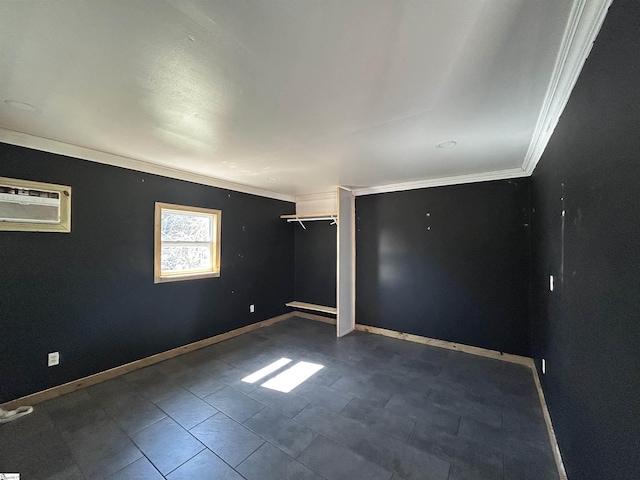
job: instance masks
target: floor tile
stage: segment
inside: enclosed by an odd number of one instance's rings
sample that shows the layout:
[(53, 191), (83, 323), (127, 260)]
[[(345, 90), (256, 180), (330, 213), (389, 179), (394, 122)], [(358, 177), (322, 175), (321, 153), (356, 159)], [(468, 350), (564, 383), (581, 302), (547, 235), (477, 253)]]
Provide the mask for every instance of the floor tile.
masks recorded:
[[(0, 467), (2, 472), (20, 472), (24, 478), (46, 478), (58, 475), (75, 467), (75, 462), (70, 449), (57, 429), (52, 425), (48, 428), (38, 428), (16, 435), (16, 428), (28, 418), (24, 417), (0, 426), (1, 431), (5, 431), (5, 427), (11, 425), (11, 429), (0, 443)], [(31, 428), (41, 422), (31, 423)]]
[(216, 344), (211, 346), (196, 350), (180, 356), (180, 360), (184, 363), (199, 370), (208, 375), (213, 375), (216, 373), (224, 371), (232, 367), (216, 358), (215, 353)]
[(331, 343), (321, 347), (316, 351), (326, 356), (351, 364), (356, 365), (368, 354), (368, 349), (364, 348), (356, 348), (343, 344), (341, 344), (340, 339), (334, 339)]
[(395, 438), (376, 432), (371, 431), (355, 444), (351, 445), (352, 449), (364, 457), (376, 462), (396, 472), (409, 479), (416, 480), (447, 480), (449, 473), (450, 466), (449, 462), (411, 446)]
[(246, 370), (252, 373), (269, 365), (283, 357), (278, 350), (271, 347), (265, 347), (263, 341), (262, 344), (241, 348), (227, 354), (218, 358), (233, 366), (242, 370)]
[(323, 478), (302, 464), (269, 443), (265, 443), (236, 468), (247, 480), (323, 480)]
[(315, 432), (284, 415), (270, 408), (266, 408), (249, 419), (243, 424), (248, 428), (258, 435), (265, 439), (293, 457), (297, 457), (311, 442), (318, 435)]
[(0, 424), (0, 433), (14, 441), (17, 439), (37, 435), (44, 431), (47, 431), (55, 427), (55, 425), (46, 409), (42, 405), (35, 405), (32, 413), (7, 423)]
[(142, 457), (141, 452), (131, 440), (111, 418), (98, 422), (93, 422), (71, 432), (62, 433), (66, 440), (80, 469), (87, 480), (104, 478), (118, 471)]
[(460, 423), (460, 416), (457, 414), (433, 405), (426, 396), (416, 393), (393, 394), (384, 408), (398, 414), (402, 414), (418, 422), (429, 424), (434, 426), (450, 434), (456, 434)]
[(366, 356), (356, 364), (358, 368), (369, 371), (388, 375), (399, 378), (404, 378), (409, 371), (409, 367), (405, 365), (404, 359), (401, 355), (393, 354), (385, 358), (378, 358), (374, 356)]
[(221, 413), (219, 413), (193, 428), (190, 432), (217, 455), (227, 463), (234, 467), (238, 465), (263, 444), (264, 440), (249, 430), (232, 419)]
[(419, 374), (425, 378), (431, 376), (437, 376), (442, 370), (443, 366), (443, 362), (436, 361), (432, 361), (424, 360), (420, 358), (408, 358), (402, 357), (402, 365), (403, 365), (409, 368), (409, 372), (415, 372)]
[[(476, 466), (461, 466), (453, 464), (451, 468), (450, 475), (448, 480), (496, 480), (495, 473), (483, 471), (483, 469)], [(504, 477), (500, 476), (501, 477), (497, 477), (501, 479)]]
[(127, 434), (133, 434), (142, 429), (166, 417), (166, 414), (152, 402), (142, 395), (134, 394), (134, 395), (122, 397), (116, 402), (105, 407), (106, 411)]
[(96, 400), (92, 397), (84, 390), (80, 390), (75, 392), (52, 399), (40, 405), (40, 408), (45, 409), (56, 426), (63, 433), (71, 433), (79, 429), (86, 428), (88, 425), (101, 423), (109, 419), (108, 415), (101, 407)]
[(183, 388), (172, 381), (164, 375), (154, 371), (154, 374), (145, 379), (135, 380), (132, 382), (135, 388), (139, 389), (139, 392), (153, 402), (156, 403), (184, 391)]
[(331, 439), (343, 444), (348, 444), (356, 441), (363, 437), (368, 431), (368, 427), (360, 422), (340, 415), (315, 405), (310, 405), (294, 418), (295, 421)]
[(132, 438), (146, 456), (163, 475), (165, 475), (178, 467), (204, 449), (202, 444), (179, 425), (170, 418), (166, 418), (136, 433)]
[(280, 392), (263, 387), (260, 387), (249, 394), (249, 396), (260, 402), (277, 410), (289, 417), (294, 417), (310, 403), (309, 400), (294, 393), (295, 390), (287, 393)]
[(394, 472), (392, 477), (391, 480), (409, 480), (407, 479), (396, 472)]
[(385, 389), (378, 388), (371, 380), (372, 376), (360, 375), (344, 375), (330, 386), (332, 388), (352, 396), (362, 399), (381, 407), (385, 405), (394, 392)]
[(172, 379), (179, 377), (183, 375), (187, 372), (191, 370), (191, 368), (189, 365), (182, 361), (181, 356), (178, 356), (156, 364), (152, 367), (157, 371)]
[(344, 408), (354, 397), (338, 390), (322, 385), (307, 385), (303, 384), (298, 390), (298, 394), (304, 397), (312, 403), (323, 407), (334, 412), (338, 412)]
[(158, 403), (158, 406), (167, 414), (184, 428), (188, 430), (215, 414), (219, 411), (192, 393), (187, 391), (183, 391)]
[(549, 462), (533, 460), (523, 460), (519, 458), (514, 458), (509, 455), (505, 455), (504, 460), (504, 480), (559, 480), (559, 476), (554, 464)]
[(344, 375), (344, 368), (335, 364), (328, 363), (326, 366), (322, 359), (315, 358), (313, 355), (312, 358), (301, 358), (302, 361), (310, 361), (310, 363), (316, 363), (325, 365), (325, 367), (319, 371), (310, 378), (304, 382), (304, 386), (331, 386)]
[(469, 418), (463, 417), (461, 420), (458, 432), (458, 436), (473, 442), (495, 448), (496, 449), (502, 449), (505, 443), (505, 436), (502, 429)]
[(531, 412), (524, 411), (513, 406), (510, 408), (502, 408), (503, 426), (504, 431), (510, 434), (521, 436), (532, 436), (544, 440), (548, 439), (547, 432), (547, 428), (540, 406), (538, 405), (539, 412), (535, 411)]
[(144, 382), (148, 380), (151, 380), (160, 375), (164, 376), (152, 366), (146, 366), (146, 367), (135, 370), (124, 375), (120, 378), (129, 383), (133, 383)]
[(389, 354), (395, 354), (400, 355), (406, 358), (418, 358), (427, 350), (431, 348), (435, 350), (442, 350), (419, 344), (398, 339), (380, 336), (376, 338), (378, 344), (376, 347), (376, 352), (386, 352)]
[(428, 400), (432, 403), (441, 408), (449, 411), (455, 414), (459, 414), (464, 417), (469, 417), (497, 428), (502, 428), (502, 417), (501, 410), (496, 408), (487, 406), (477, 402), (470, 401), (463, 397), (461, 397), (449, 392), (444, 392), (434, 391), (429, 395)]
[[(436, 370), (418, 369), (410, 368), (405, 377), (404, 376), (405, 388), (409, 391), (428, 395), (432, 389), (439, 389), (439, 382), (441, 379), (435, 371)], [(439, 373), (440, 367), (436, 367), (436, 369)]]
[(344, 416), (361, 422), (373, 429), (392, 436), (404, 441), (408, 439), (413, 429), (416, 422), (412, 419), (400, 414), (371, 404), (364, 400), (354, 399), (342, 410), (339, 413)]
[(125, 381), (123, 377), (117, 377), (86, 388), (86, 392), (103, 408), (123, 400), (125, 398), (135, 394), (137, 389), (129, 382)]
[(232, 386), (237, 390), (246, 393), (251, 392), (258, 388), (258, 384), (247, 383), (242, 381), (243, 378), (254, 372), (247, 370), (243, 370), (230, 365), (226, 369), (214, 372), (204, 371), (208, 374), (227, 385)]
[(514, 437), (507, 434), (503, 450), (505, 459), (508, 458), (512, 459), (516, 462), (522, 462), (525, 464), (539, 464), (546, 468), (555, 469), (555, 461), (549, 441), (543, 441), (522, 436)]
[(408, 442), (412, 446), (447, 461), (452, 464), (457, 466), (459, 471), (472, 471), (483, 477), (494, 478), (501, 478), (503, 470), (503, 454), (501, 449), (489, 445), (468, 440), (459, 436), (446, 433), (432, 424), (425, 424), (418, 422)]
[[(40, 477), (46, 480), (85, 480), (84, 476), (76, 465), (72, 465), (57, 473), (46, 477)], [(33, 478), (38, 478), (34, 476)]]
[(439, 365), (443, 365), (448, 362), (450, 350), (443, 348), (424, 345), (417, 358), (423, 361)]
[(110, 476), (107, 480), (163, 480), (163, 477), (147, 458), (143, 457)]
[(242, 480), (243, 477), (234, 470), (217, 456), (209, 450), (205, 449), (194, 457), (176, 469), (166, 477), (169, 480)]
[(196, 369), (191, 369), (174, 378), (175, 382), (199, 397), (203, 398), (227, 386), (222, 382)]
[(206, 402), (235, 420), (241, 423), (254, 415), (265, 407), (265, 405), (237, 390), (231, 387), (227, 386), (204, 398)]
[(298, 458), (300, 462), (326, 478), (328, 480), (347, 480), (360, 478), (370, 480), (389, 480), (392, 475), (391, 471), (358, 455), (347, 448), (332, 441), (322, 436), (318, 436)]

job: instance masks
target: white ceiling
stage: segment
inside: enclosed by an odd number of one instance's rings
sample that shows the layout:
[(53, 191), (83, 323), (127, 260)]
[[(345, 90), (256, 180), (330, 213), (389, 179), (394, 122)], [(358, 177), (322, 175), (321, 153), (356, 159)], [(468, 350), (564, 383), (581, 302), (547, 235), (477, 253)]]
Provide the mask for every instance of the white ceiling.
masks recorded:
[[(239, 189), (283, 197), (333, 191), (336, 185), (372, 190), (417, 185), (443, 178), (496, 178), (527, 175), (524, 165), (546, 145), (543, 122), (554, 126), (582, 63), (578, 61), (565, 93), (554, 100), (555, 79), (563, 77), (564, 54), (577, 43), (587, 55), (586, 41), (574, 36), (590, 4), (606, 5), (607, 0), (280, 0), (230, 1), (145, 0), (42, 1), (0, 0), (0, 140), (99, 161), (172, 174), (215, 184), (217, 179), (240, 185)], [(34, 113), (9, 106), (7, 100), (25, 102), (38, 108)], [(458, 143), (455, 148), (441, 149), (435, 146), (451, 139)]]

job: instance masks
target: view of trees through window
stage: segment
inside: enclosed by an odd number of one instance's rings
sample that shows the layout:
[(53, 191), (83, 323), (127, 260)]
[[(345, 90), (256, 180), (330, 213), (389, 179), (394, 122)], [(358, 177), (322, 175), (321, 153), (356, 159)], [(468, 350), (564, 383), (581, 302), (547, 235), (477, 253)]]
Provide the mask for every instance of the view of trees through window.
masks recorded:
[(220, 255), (221, 211), (214, 209), (155, 202), (154, 256), (154, 282), (158, 283), (214, 277), (220, 276)]
[(212, 254), (211, 243), (213, 239), (213, 220), (212, 215), (178, 211), (163, 209), (161, 219), (161, 272), (204, 271), (212, 269)]

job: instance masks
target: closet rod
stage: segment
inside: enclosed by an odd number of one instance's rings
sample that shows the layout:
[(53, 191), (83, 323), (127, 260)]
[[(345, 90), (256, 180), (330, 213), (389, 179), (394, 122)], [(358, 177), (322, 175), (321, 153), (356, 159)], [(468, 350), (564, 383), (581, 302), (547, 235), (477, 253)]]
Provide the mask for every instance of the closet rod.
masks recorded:
[(337, 224), (337, 217), (338, 217), (336, 213), (322, 213), (318, 214), (306, 214), (296, 215), (298, 214), (281, 215), (281, 219), (286, 219), (288, 223), (295, 222), (299, 223), (306, 231), (303, 221), (332, 221), (331, 225)]
[(287, 222), (292, 223), (290, 222), (311, 221), (331, 220), (335, 221), (337, 220), (337, 216), (329, 216), (325, 217), (306, 217), (291, 218), (287, 219)]

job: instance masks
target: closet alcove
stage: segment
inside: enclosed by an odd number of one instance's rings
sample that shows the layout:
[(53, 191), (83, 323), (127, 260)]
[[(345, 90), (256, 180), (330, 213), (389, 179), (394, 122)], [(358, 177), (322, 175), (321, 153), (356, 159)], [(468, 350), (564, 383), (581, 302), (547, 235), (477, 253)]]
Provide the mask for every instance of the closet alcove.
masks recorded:
[(280, 216), (295, 228), (295, 275), (294, 300), (285, 304), (291, 308), (336, 316), (337, 336), (342, 337), (355, 329), (355, 199), (352, 192), (348, 188), (338, 187), (336, 195), (312, 196), (296, 201), (296, 214), (286, 214)]

